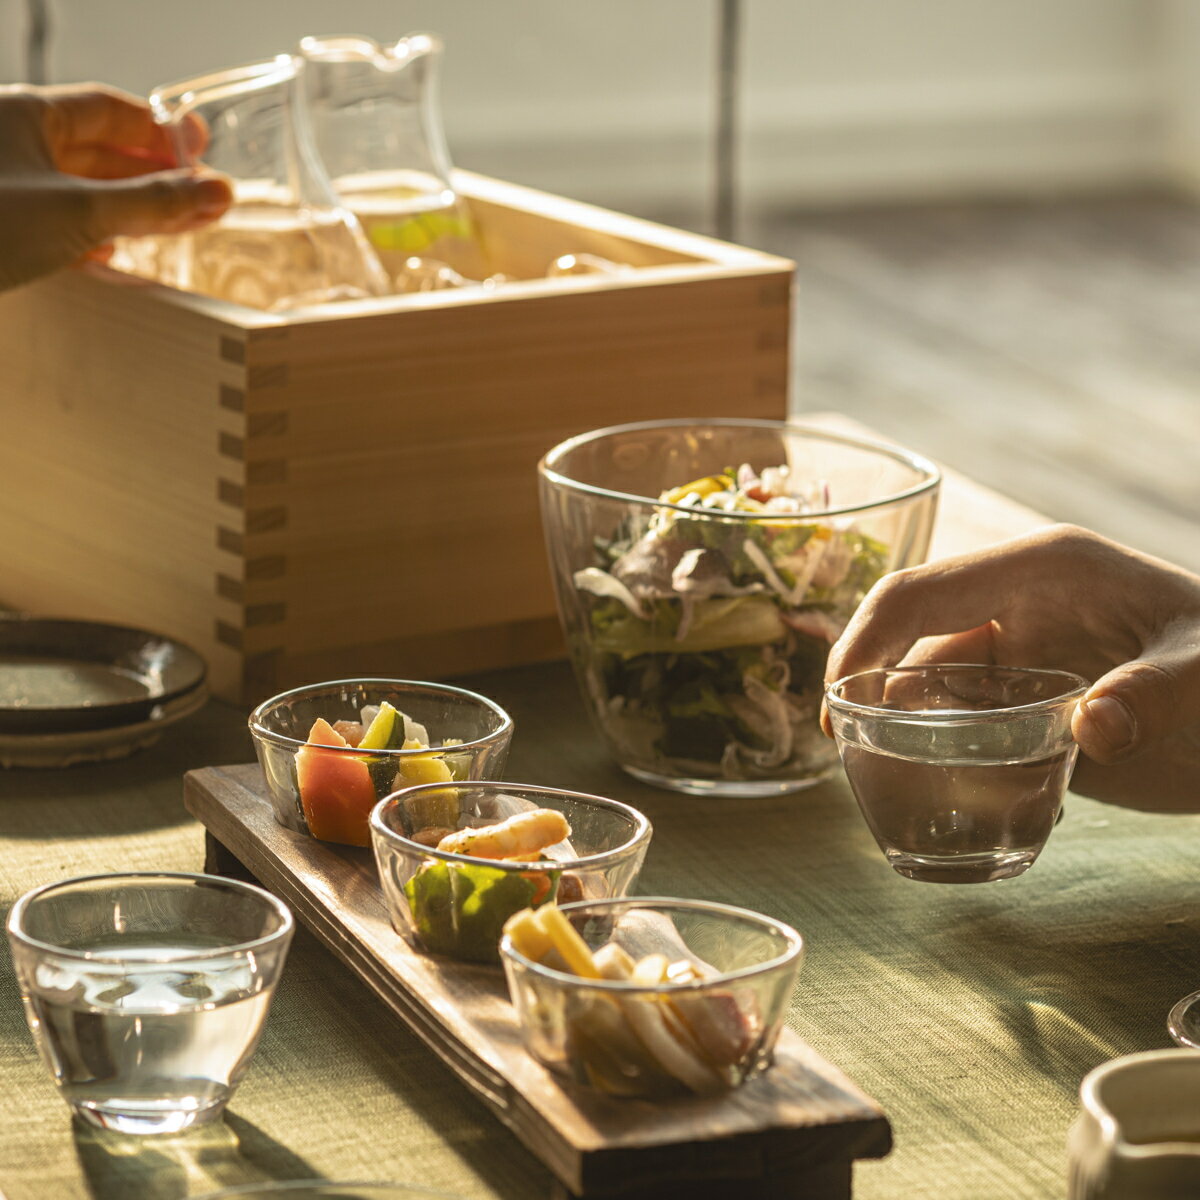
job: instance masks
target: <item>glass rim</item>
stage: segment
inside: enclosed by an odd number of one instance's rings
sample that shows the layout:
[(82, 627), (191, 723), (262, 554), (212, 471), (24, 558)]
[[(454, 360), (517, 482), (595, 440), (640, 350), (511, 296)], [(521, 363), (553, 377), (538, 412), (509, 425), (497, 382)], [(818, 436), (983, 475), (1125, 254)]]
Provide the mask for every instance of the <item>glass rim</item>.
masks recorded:
[(261, 723), (267, 711), (276, 706), (308, 694), (317, 695), (323, 690), (351, 686), (391, 686), (398, 690), (415, 689), (469, 699), (500, 717), (501, 723), (497, 729), (479, 738), (448, 745), (441, 743), (418, 749), (386, 748), (364, 750), (349, 746), (321, 746), (325, 750), (357, 757), (368, 755), (401, 760), (407, 756), (426, 755), (437, 751), (445, 754), (476, 750), (495, 743), (512, 734), (515, 724), (511, 715), (496, 702), (481, 694), (451, 685), (426, 681), (379, 678), (361, 678), (329, 681), (321, 684), (300, 686), (278, 694), (258, 704), (249, 715), (247, 723), (252, 736), (284, 749), (297, 750), (309, 742), (268, 729)]
[(635, 896), (576, 901), (558, 907), (565, 916), (587, 909), (646, 908), (656, 911), (679, 909), (741, 920), (769, 929), (783, 937), (786, 943), (785, 951), (763, 962), (696, 980), (640, 984), (620, 980), (590, 979), (533, 961), (515, 949), (507, 932), (499, 942), (501, 959), (510, 959), (522, 968), (559, 984), (622, 995), (639, 996), (705, 991), (770, 973), (800, 960), (805, 948), (804, 938), (795, 928), (780, 920), (752, 910), (719, 902), (659, 896)]
[[(451, 862), (500, 869), (508, 873), (525, 874), (531, 872), (542, 874), (608, 867), (637, 853), (651, 838), (654, 829), (648, 818), (637, 809), (620, 801), (594, 794), (505, 780), (455, 780), (414, 785), (394, 791), (376, 803), (369, 816), (369, 826), (373, 836), (377, 833), (388, 843), (397, 844), (405, 850), (442, 862)], [(530, 793), (581, 800), (592, 806), (619, 813), (632, 821), (635, 829), (627, 840), (613, 849), (567, 860), (515, 862), (511, 860), (493, 859), (445, 851), (416, 842), (393, 829), (384, 822), (384, 812), (399, 805), (401, 798), (414, 794), (450, 790), (478, 789), (506, 792)]]
[(96, 883), (126, 884), (137, 881), (184, 881), (195, 884), (217, 885), (266, 903), (281, 921), (278, 929), (253, 939), (214, 947), (165, 952), (137, 960), (142, 965), (159, 965), (207, 961), (232, 955), (245, 955), (289, 937), (294, 931), (294, 918), (289, 907), (281, 900), (259, 885), (223, 876), (189, 872), (146, 871), (134, 872), (97, 873), (66, 878), (40, 885), (23, 894), (13, 905), (5, 925), (9, 938), (27, 948), (65, 959), (111, 964), (130, 961), (119, 951), (80, 950), (35, 938), (23, 928), (22, 922), (28, 909), (50, 892)]
[[(444, 49), (444, 44), (439, 35), (425, 31), (416, 31), (391, 42), (381, 42), (365, 35), (306, 35), (299, 41), (299, 52), (307, 61), (320, 63), (369, 62), (378, 64), (380, 60), (387, 62), (392, 70)], [(404, 53), (398, 56), (395, 49), (399, 46), (404, 47)]]
[[(930, 663), (871, 668), (844, 676), (825, 686), (824, 693), (827, 706), (840, 714), (882, 718), (895, 721), (925, 724), (969, 724), (1000, 717), (1034, 715), (1040, 710), (1048, 711), (1082, 697), (1091, 685), (1089, 681), (1076, 673), (1056, 668), (1012, 667), (992, 664), (952, 663)], [(836, 689), (854, 680), (891, 674), (914, 675), (931, 672), (1001, 671), (1030, 676), (1054, 677), (1074, 683), (1072, 687), (1054, 696), (1027, 703), (980, 709), (896, 709), (849, 700), (837, 694)]]
[[(690, 419), (674, 418), (619, 424), (585, 432), (563, 440), (546, 452), (536, 468), (540, 477), (564, 489), (612, 500), (674, 511), (688, 516), (736, 522), (802, 524), (829, 517), (851, 515), (907, 502), (936, 490), (942, 481), (942, 470), (931, 460), (910, 450), (882, 442), (818, 428), (794, 421), (747, 418)], [(578, 447), (623, 433), (689, 427), (740, 428), (778, 431), (876, 453), (921, 473), (925, 477), (909, 487), (875, 500), (859, 504), (817, 509), (804, 513), (766, 513), (730, 512), (669, 502), (581, 482), (561, 472), (556, 465), (559, 460)]]
[(158, 86), (149, 93), (148, 101), (158, 124), (165, 124), (178, 119), (197, 104), (218, 101), (233, 95), (255, 91), (296, 78), (297, 63), (295, 55), (282, 53), (270, 58)]

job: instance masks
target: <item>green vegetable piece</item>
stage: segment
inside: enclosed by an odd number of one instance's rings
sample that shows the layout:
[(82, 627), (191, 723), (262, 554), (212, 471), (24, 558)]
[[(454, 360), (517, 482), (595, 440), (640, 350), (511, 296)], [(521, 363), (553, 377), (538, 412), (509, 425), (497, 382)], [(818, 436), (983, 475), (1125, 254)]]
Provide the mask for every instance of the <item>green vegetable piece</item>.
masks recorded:
[(401, 741), (403, 737), (403, 719), (395, 708), (388, 701), (382, 701), (378, 712), (368, 728), (359, 744), (359, 749), (368, 750), (385, 749), (392, 745), (394, 729), (399, 725), (401, 732)]
[[(405, 742), (405, 716), (387, 701), (382, 701), (379, 710), (359, 744), (359, 750), (403, 749)], [(387, 756), (369, 758), (367, 762), (377, 796), (384, 797), (406, 783), (403, 779), (397, 780), (397, 760)]]
[(468, 961), (491, 963), (499, 961), (498, 947), (504, 923), (512, 914), (531, 905), (536, 885), (519, 873), (486, 866), (429, 862), (410, 879), (404, 888), (421, 941), (430, 952)]
[(403, 781), (397, 782), (397, 773), (395, 760), (390, 757), (376, 757), (366, 759), (368, 768), (377, 797), (381, 799), (395, 791), (403, 785)]
[(751, 595), (745, 597), (709, 599), (696, 604), (687, 635), (680, 640), (674, 633), (626, 613), (613, 619), (605, 629), (596, 631), (595, 649), (626, 655), (650, 653), (683, 654), (710, 652), (741, 645), (760, 645), (784, 639), (788, 632), (776, 603), (766, 596)]

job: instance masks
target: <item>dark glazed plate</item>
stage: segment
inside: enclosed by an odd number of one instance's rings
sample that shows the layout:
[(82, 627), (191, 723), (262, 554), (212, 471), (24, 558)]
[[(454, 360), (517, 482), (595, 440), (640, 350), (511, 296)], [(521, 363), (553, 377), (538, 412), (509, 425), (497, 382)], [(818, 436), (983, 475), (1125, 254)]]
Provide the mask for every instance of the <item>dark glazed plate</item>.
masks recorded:
[(145, 630), (86, 621), (0, 614), (0, 734), (36, 735), (116, 728), (153, 720), (161, 707), (203, 685), (207, 664), (193, 649), (179, 642)]

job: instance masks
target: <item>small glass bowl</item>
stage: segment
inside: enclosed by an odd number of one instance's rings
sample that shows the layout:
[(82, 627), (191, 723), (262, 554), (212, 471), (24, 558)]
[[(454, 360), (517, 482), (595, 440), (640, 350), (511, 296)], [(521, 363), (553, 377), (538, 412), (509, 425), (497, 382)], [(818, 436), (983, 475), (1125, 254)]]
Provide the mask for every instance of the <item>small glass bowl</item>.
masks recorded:
[(684, 1094), (718, 1094), (768, 1069), (803, 959), (802, 935), (781, 921), (738, 907), (696, 900), (640, 897), (565, 904), (561, 909), (593, 951), (611, 941), (621, 946), (634, 960), (661, 953), (672, 964), (684, 959), (697, 967), (702, 979), (654, 985), (588, 979), (531, 961), (515, 949), (508, 935), (500, 942), (500, 953), (527, 1050), (551, 1071), (616, 1096), (655, 1098)]
[[(837, 768), (837, 752), (819, 728), (827, 653), (870, 587), (884, 573), (923, 561), (929, 543), (941, 478), (932, 462), (906, 451), (785, 422), (729, 419), (655, 421), (605, 428), (573, 437), (550, 450), (539, 465), (541, 513), (559, 613), (585, 706), (615, 760), (626, 772), (651, 785), (691, 794), (735, 798), (789, 794), (813, 786)], [(785, 466), (810, 495), (811, 512), (733, 511), (659, 499), (744, 464), (758, 471)]]
[[(550, 901), (584, 900), (626, 895), (640, 871), (653, 830), (642, 813), (620, 802), (592, 795), (517, 783), (488, 781), (416, 786), (387, 797), (371, 812), (371, 835), (383, 891), (394, 929), (417, 949), (469, 961), (496, 963), (503, 923), (515, 912)], [(571, 828), (570, 839), (544, 851), (550, 861), (506, 861), (445, 852), (415, 839), (459, 828), (498, 823), (519, 812), (540, 808), (561, 811)]]
[(320, 763), (329, 769), (329, 800), (337, 789), (344, 799), (332, 803), (347, 809), (346, 819), (335, 822), (339, 835), (321, 839), (366, 847), (370, 844), (368, 817), (376, 803), (402, 785), (430, 780), (431, 760), (441, 760), (456, 780), (491, 779), (502, 774), (513, 730), (513, 720), (498, 704), (476, 693), (444, 684), (386, 679), (364, 679), (327, 682), (294, 689), (263, 702), (249, 716), (249, 727), (277, 820), (285, 827), (313, 837), (313, 817), (317, 817), (319, 832), (326, 832), (317, 808), (328, 812), (320, 781), (325, 772), (313, 772), (318, 782), (302, 794), (296, 762), (316, 719), (358, 721), (361, 708), (386, 701), (426, 728), (432, 744), (428, 750), (320, 748)]
[(865, 820), (890, 865), (903, 876), (924, 882), (979, 883), (1014, 877), (1026, 871), (1041, 852), (1057, 820), (1078, 752), (1071, 733), (1072, 716), (1089, 683), (1066, 671), (971, 664), (931, 664), (869, 670), (837, 680), (826, 689), (829, 716), (845, 772)]

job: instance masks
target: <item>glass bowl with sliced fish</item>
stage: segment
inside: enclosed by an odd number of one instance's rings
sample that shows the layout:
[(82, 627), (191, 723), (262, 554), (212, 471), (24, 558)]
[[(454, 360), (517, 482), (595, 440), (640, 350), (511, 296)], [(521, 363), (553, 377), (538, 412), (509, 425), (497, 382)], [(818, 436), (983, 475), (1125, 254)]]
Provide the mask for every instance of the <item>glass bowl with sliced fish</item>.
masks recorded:
[(476, 781), (421, 785), (403, 789), (379, 803), (371, 815), (371, 837), (385, 900), (394, 929), (418, 950), (464, 960), (496, 964), (503, 925), (513, 913), (550, 904), (625, 895), (637, 879), (652, 835), (650, 821), (630, 806), (601, 796), (515, 782)]
[(249, 726), (276, 819), (286, 827), (324, 841), (366, 847), (370, 845), (369, 818), (376, 803), (399, 788), (426, 783), (498, 778), (503, 772), (513, 729), (513, 719), (495, 702), (474, 692), (444, 684), (390, 679), (350, 679), (303, 686), (266, 700), (249, 715)]
[(538, 464), (543, 523), (562, 624), (585, 704), (615, 759), (628, 773), (646, 782), (685, 793), (745, 797), (790, 793), (813, 785), (837, 767), (837, 752), (818, 724), (827, 652), (871, 586), (886, 572), (922, 562), (929, 546), (941, 476), (933, 463), (906, 450), (787, 422), (731, 420), (646, 422), (589, 432), (559, 444)]
[(655, 1099), (683, 1095), (718, 1096), (768, 1069), (803, 959), (802, 935), (785, 923), (743, 908), (696, 900), (641, 897), (545, 907), (516, 914), (507, 923), (499, 949), (527, 1050), (551, 1070), (612, 1095)]

